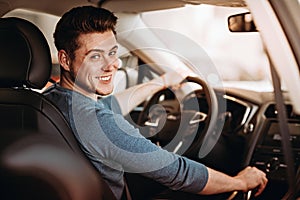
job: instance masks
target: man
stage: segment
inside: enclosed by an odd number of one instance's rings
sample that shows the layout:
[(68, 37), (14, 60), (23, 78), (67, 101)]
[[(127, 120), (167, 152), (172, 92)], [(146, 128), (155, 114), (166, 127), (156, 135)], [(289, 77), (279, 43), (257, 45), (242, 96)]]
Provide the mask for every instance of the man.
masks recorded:
[(113, 80), (119, 64), (117, 53), (118, 47), (115, 35), (116, 16), (108, 10), (87, 6), (75, 8), (64, 14), (58, 23), (54, 34), (55, 44), (58, 51), (58, 58), (61, 68), (60, 83), (46, 91), (45, 95), (59, 107), (70, 124), (76, 137), (87, 156), (108, 183), (117, 198), (120, 199), (124, 188), (123, 175), (124, 171), (140, 173), (161, 183), (174, 190), (180, 190), (192, 193), (207, 194), (214, 194), (233, 191), (247, 191), (258, 187), (257, 195), (261, 193), (267, 184), (266, 175), (261, 171), (252, 167), (248, 167), (233, 177), (224, 174), (209, 168), (201, 164), (175, 154), (166, 151), (152, 143), (141, 135), (138, 131), (122, 117), (138, 104), (145, 100), (147, 96), (166, 87), (178, 84), (187, 76), (186, 72), (176, 73), (168, 73), (147, 83), (136, 86), (118, 94), (112, 95), (99, 99), (99, 95), (104, 96), (111, 94), (114, 88)]

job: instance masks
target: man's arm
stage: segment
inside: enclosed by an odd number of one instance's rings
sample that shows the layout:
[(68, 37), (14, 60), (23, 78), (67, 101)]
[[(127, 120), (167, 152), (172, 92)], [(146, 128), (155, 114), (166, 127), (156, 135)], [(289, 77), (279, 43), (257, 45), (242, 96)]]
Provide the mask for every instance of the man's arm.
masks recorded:
[(145, 83), (137, 85), (136, 85), (114, 95), (118, 102), (121, 109), (123, 115), (126, 115), (138, 105), (142, 103), (146, 98), (164, 88), (165, 88), (163, 77), (162, 76)]
[(214, 194), (235, 191), (242, 191), (246, 192), (249, 190), (256, 188), (258, 189), (256, 194), (254, 195), (256, 196), (262, 193), (268, 181), (266, 177), (266, 174), (260, 170), (254, 167), (246, 167), (246, 168), (236, 175), (237, 176), (232, 177), (220, 172), (216, 171), (212, 169), (208, 168), (208, 173), (209, 175), (207, 183), (203, 190), (199, 193), (202, 194)]
[(127, 114), (133, 109), (147, 99), (147, 97), (151, 96), (162, 89), (172, 86), (177, 85), (183, 81), (190, 73), (191, 75), (191, 71), (187, 70), (183, 70), (179, 71), (175, 71), (169, 72), (148, 82), (131, 87), (121, 92), (117, 93), (114, 95), (118, 102), (121, 109), (123, 115)]

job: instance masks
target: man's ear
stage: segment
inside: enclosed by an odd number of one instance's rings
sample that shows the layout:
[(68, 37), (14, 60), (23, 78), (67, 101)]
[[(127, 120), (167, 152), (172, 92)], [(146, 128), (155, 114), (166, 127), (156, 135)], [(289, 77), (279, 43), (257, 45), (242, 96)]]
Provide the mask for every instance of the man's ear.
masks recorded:
[(65, 50), (59, 50), (58, 53), (58, 60), (60, 64), (60, 66), (64, 68), (64, 70), (69, 71), (70, 71), (70, 62), (69, 57)]

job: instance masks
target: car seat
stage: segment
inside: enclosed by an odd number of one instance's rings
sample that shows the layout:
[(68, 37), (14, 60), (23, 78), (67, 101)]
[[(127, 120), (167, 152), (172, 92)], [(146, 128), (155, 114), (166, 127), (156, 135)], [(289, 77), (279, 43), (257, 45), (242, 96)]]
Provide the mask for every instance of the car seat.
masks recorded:
[(21, 199), (28, 200), (79, 200), (86, 199), (91, 200), (108, 199), (104, 189), (105, 187), (104, 182), (100, 181), (97, 174), (85, 160), (76, 155), (71, 149), (56, 143), (56, 140), (42, 134), (28, 131), (7, 132), (1, 133), (0, 174), (1, 199), (6, 200), (17, 200)]
[[(94, 167), (87, 160), (80, 148), (68, 124), (59, 110), (39, 92), (37, 90), (43, 88), (49, 80), (51, 71), (51, 58), (49, 46), (42, 32), (32, 23), (20, 18), (9, 17), (0, 19), (0, 133), (0, 188), (4, 191), (8, 199), (19, 199), (18, 193), (22, 195), (22, 199), (103, 199), (115, 199), (111, 191)], [(89, 181), (85, 177), (95, 177)]]

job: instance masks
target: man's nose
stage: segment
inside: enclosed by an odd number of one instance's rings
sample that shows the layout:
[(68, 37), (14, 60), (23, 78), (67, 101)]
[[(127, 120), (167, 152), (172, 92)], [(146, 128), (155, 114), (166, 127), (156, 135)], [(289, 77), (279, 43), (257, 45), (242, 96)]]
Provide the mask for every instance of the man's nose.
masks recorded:
[(115, 68), (116, 68), (118, 64), (118, 60), (117, 58), (113, 58), (105, 57), (104, 60), (102, 68), (103, 71), (111, 71)]

